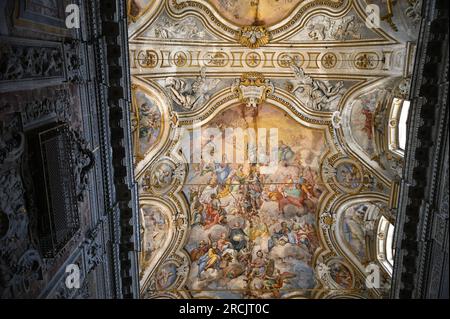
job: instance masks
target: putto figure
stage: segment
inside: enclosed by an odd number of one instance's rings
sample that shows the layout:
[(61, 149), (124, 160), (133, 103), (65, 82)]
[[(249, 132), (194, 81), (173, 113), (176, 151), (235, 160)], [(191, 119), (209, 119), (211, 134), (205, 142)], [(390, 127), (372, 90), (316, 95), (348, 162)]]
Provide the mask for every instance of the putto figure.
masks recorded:
[(337, 103), (343, 95), (345, 90), (343, 81), (339, 81), (334, 85), (326, 81), (316, 80), (307, 75), (302, 68), (292, 63), (291, 68), (295, 76), (295, 80), (291, 80), (292, 88), (291, 92), (300, 99), (306, 99), (306, 106), (311, 109), (319, 111), (329, 111), (331, 102)]
[(210, 99), (210, 91), (216, 88), (220, 80), (218, 79), (206, 79), (206, 69), (203, 67), (200, 72), (200, 74), (190, 88), (187, 87), (187, 84), (184, 80), (173, 77), (167, 77), (165, 85), (167, 89), (168, 89), (173, 101), (177, 104), (181, 106), (185, 110), (191, 110), (196, 109), (200, 107)]

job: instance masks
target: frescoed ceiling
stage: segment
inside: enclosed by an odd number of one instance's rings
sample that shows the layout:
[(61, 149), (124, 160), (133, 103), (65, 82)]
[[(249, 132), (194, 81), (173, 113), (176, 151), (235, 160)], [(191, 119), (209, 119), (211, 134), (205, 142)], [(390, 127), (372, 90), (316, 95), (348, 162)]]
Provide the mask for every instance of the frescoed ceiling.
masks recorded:
[[(141, 292), (143, 298), (382, 298), (388, 295), (392, 268), (391, 234), (395, 216), (397, 185), (403, 160), (390, 133), (397, 127), (393, 101), (407, 100), (418, 26), (416, 22), (421, 4), (415, 1), (391, 1), (337, 0), (322, 1), (308, 0), (198, 0), (134, 1), (129, 2), (129, 44), (132, 80), (132, 119), (136, 177), (140, 185), (141, 227)], [(369, 5), (378, 4), (382, 16), (378, 28), (367, 22)], [(365, 282), (376, 269), (379, 281), (371, 285)]]
[(224, 18), (228, 19), (231, 23), (242, 26), (253, 25), (264, 25), (266, 26), (275, 24), (286, 18), (289, 14), (299, 3), (304, 2), (304, 0), (293, 0), (289, 1), (271, 0), (257, 0), (249, 1), (227, 0), (211, 0), (210, 2), (218, 12), (222, 14)]

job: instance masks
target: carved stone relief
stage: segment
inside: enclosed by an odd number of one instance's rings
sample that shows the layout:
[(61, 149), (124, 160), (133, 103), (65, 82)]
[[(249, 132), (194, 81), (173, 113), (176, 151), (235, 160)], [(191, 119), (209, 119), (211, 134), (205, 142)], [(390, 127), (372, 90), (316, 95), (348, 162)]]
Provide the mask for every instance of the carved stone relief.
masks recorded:
[[(79, 233), (74, 236), (72, 241), (51, 260), (43, 259), (39, 249), (39, 240), (35, 234), (36, 220), (36, 209), (31, 186), (28, 166), (24, 160), (28, 155), (26, 147), (26, 131), (53, 122), (70, 122), (75, 126), (70, 130), (72, 147), (72, 158), (74, 163), (76, 183), (76, 193), (79, 201), (83, 201), (88, 182), (88, 174), (93, 165), (93, 157), (78, 129), (77, 114), (72, 97), (72, 93), (67, 87), (61, 86), (48, 91), (44, 89), (27, 92), (19, 99), (13, 94), (3, 94), (0, 106), (1, 111), (0, 166), (0, 188), (2, 228), (0, 240), (1, 261), (0, 266), (1, 270), (0, 293), (3, 298), (13, 298), (31, 296), (37, 296), (49, 279), (49, 273), (53, 272), (78, 239)], [(36, 97), (30, 100), (30, 96)]]
[(206, 68), (201, 68), (200, 74), (192, 84), (188, 87), (185, 81), (172, 77), (167, 77), (165, 85), (173, 101), (184, 110), (187, 111), (194, 110), (198, 108), (209, 100), (210, 96), (209, 92), (217, 86), (220, 80), (218, 79), (209, 79), (206, 75)]
[(328, 17), (324, 16), (319, 16), (314, 18), (309, 21), (306, 27), (310, 39), (315, 41), (334, 40), (338, 41), (353, 40), (361, 39), (362, 37), (360, 30), (363, 25), (355, 15), (351, 15), (346, 17), (338, 19), (333, 20)]
[(312, 110), (321, 111), (330, 111), (337, 108), (340, 99), (345, 92), (343, 81), (338, 81), (334, 84), (331, 84), (327, 81), (316, 80), (307, 75), (302, 68), (292, 64), (291, 67), (295, 77), (291, 82), (292, 87), (291, 92), (302, 101), (306, 101), (306, 106)]
[(37, 78), (64, 77), (64, 59), (61, 47), (56, 46), (50, 47), (35, 47), (10, 43), (2, 41), (0, 48), (0, 82), (5, 81), (15, 81), (27, 79)]
[(160, 39), (166, 39), (201, 40), (205, 40), (213, 38), (204, 31), (201, 22), (197, 19), (193, 17), (189, 17), (180, 21), (175, 21), (167, 17), (163, 17), (155, 23), (154, 27), (144, 34), (144, 36), (157, 38)]

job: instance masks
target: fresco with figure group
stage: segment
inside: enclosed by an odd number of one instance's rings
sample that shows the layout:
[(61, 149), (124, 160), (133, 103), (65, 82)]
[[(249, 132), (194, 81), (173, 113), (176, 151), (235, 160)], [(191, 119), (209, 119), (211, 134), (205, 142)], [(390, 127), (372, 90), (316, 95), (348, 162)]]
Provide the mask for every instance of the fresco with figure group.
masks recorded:
[(228, 0), (210, 0), (214, 7), (228, 20), (234, 24), (239, 25), (250, 25), (257, 23), (267, 25), (272, 25), (277, 23), (290, 14), (290, 13), (297, 5), (304, 0), (285, 0), (281, 1), (277, 0), (254, 0), (250, 1)]
[[(319, 164), (328, 148), (322, 132), (303, 126), (275, 107), (265, 104), (256, 109), (236, 106), (223, 112), (205, 127), (222, 129), (226, 127), (241, 128), (278, 128), (278, 165), (275, 172), (263, 174), (262, 165), (247, 163), (241, 164), (226, 160), (221, 163), (203, 162), (191, 165), (184, 191), (190, 200), (192, 225), (188, 242), (185, 248), (191, 257), (191, 267), (187, 285), (194, 297), (245, 298), (282, 298), (300, 294), (306, 296), (316, 284), (311, 260), (319, 245), (316, 222), (319, 202), (324, 190), (319, 179)], [(217, 151), (217, 146), (208, 133), (202, 130), (202, 148), (211, 154)], [(240, 143), (233, 143), (234, 148)]]
[(135, 156), (138, 161), (142, 159), (145, 155), (157, 141), (161, 132), (162, 125), (161, 116), (161, 112), (158, 107), (156, 101), (145, 92), (138, 88), (138, 89), (133, 92), (134, 96), (131, 114), (132, 131), (134, 138), (134, 145), (133, 147)]
[(378, 104), (382, 102), (387, 94), (386, 90), (378, 89), (362, 95), (356, 99), (352, 103), (351, 123), (352, 135), (356, 142), (362, 150), (371, 157), (375, 154), (375, 145), (374, 130), (375, 114)]
[(367, 252), (369, 251), (367, 244), (370, 238), (374, 236), (376, 226), (374, 225), (379, 218), (379, 209), (372, 204), (366, 203), (356, 204), (349, 207), (343, 214), (342, 233), (344, 236), (344, 240), (349, 247), (353, 255), (356, 256), (359, 261), (364, 264), (370, 261), (371, 259)]
[(140, 260), (141, 276), (143, 276), (145, 271), (153, 260), (155, 256), (163, 247), (168, 237), (169, 227), (169, 222), (168, 217), (160, 208), (153, 205), (144, 205), (140, 208), (141, 232), (141, 236), (142, 254)]

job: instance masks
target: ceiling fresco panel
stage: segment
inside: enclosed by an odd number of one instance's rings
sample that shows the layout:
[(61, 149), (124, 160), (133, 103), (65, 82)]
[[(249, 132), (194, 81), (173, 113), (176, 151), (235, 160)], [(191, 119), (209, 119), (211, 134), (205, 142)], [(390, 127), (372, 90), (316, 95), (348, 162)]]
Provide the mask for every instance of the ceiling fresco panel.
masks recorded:
[(221, 12), (226, 19), (237, 25), (242, 25), (242, 26), (255, 24), (262, 25), (273, 25), (282, 20), (299, 4), (306, 1), (304, 0), (255, 0), (249, 1), (227, 0), (208, 0), (220, 12)]
[[(205, 150), (214, 152), (217, 145), (209, 136), (208, 129), (221, 127), (246, 129), (250, 127), (256, 129), (271, 128), (274, 123), (281, 123), (278, 133), (279, 143), (277, 153), (279, 164), (273, 173), (265, 174), (260, 165), (248, 163), (239, 164), (228, 160), (218, 164), (200, 163), (191, 167), (184, 190), (190, 201), (192, 220), (190, 237), (185, 249), (189, 252), (192, 262), (187, 286), (195, 292), (194, 296), (229, 298), (256, 297), (286, 297), (300, 289), (312, 289), (315, 285), (312, 257), (319, 245), (316, 224), (319, 199), (325, 190), (321, 184), (318, 170), (320, 161), (328, 149), (323, 132), (310, 129), (302, 126), (271, 105), (261, 105), (257, 114), (242, 114), (242, 106), (238, 105), (227, 110), (208, 124), (202, 137), (202, 144), (206, 144)], [(240, 151), (237, 140), (224, 141), (223, 147)], [(252, 148), (244, 144), (248, 158), (252, 157)]]
[[(389, 149), (388, 138), (392, 99), (407, 99), (417, 33), (405, 32), (406, 28), (415, 29), (414, 6), (394, 4), (392, 10), (384, 2), (376, 3), (382, 12), (393, 12), (375, 28), (367, 24), (367, 1), (259, 0), (246, 1), (222, 0), (169, 0), (165, 1), (130, 1), (129, 45), (133, 91), (132, 109), (135, 169), (140, 191), (142, 251), (140, 265), (142, 298), (383, 298), (388, 296), (391, 275), (385, 256), (393, 254), (381, 239), (395, 220), (396, 181), (401, 174), (402, 158)], [(380, 272), (380, 283), (374, 287), (366, 285), (366, 277), (373, 268)]]

